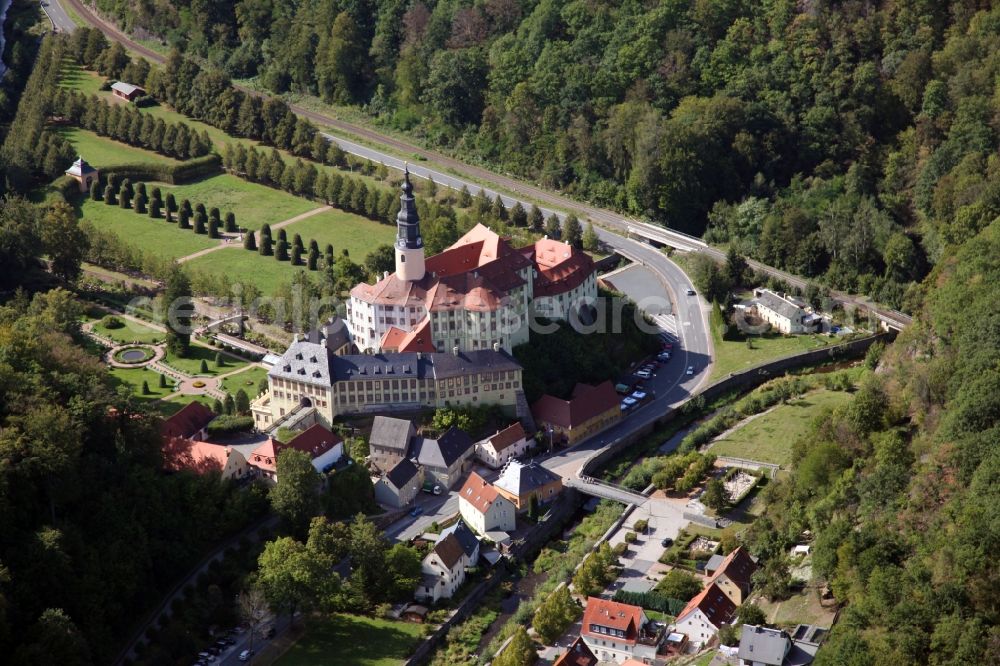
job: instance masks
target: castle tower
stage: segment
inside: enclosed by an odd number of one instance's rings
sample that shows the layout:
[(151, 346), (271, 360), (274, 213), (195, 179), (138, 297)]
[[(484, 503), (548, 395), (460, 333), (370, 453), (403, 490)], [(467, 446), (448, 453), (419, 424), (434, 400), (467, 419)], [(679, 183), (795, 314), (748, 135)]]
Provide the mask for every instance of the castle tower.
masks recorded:
[(395, 262), (396, 276), (400, 279), (406, 281), (416, 281), (422, 279), (425, 274), (425, 262), (422, 237), (420, 231), (418, 216), (407, 164), (404, 175), (404, 182), (402, 186), (401, 207), (397, 217), (397, 236), (395, 244)]

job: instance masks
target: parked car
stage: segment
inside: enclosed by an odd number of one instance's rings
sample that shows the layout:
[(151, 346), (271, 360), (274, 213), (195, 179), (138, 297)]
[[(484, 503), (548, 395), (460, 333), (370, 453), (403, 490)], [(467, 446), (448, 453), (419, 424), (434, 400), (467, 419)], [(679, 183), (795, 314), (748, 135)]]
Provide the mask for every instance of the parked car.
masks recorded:
[(433, 495), (437, 496), (442, 494), (442, 487), (439, 485), (435, 485), (432, 490)]
[(670, 342), (664, 342), (662, 346), (664, 350), (668, 350), (668, 351), (673, 349), (673, 344)]
[(647, 393), (643, 391), (634, 391), (630, 397), (638, 402), (643, 400), (647, 397)]
[(643, 368), (634, 373), (638, 376), (643, 379), (651, 379), (652, 373), (649, 369)]
[(616, 392), (620, 394), (628, 394), (631, 390), (631, 386), (626, 383), (620, 383), (615, 386)]
[(686, 370), (686, 375), (691, 376), (694, 374), (694, 366), (688, 366)]
[(423, 511), (423, 508), (419, 506), (414, 506), (409, 513), (410, 513), (410, 516), (415, 517), (419, 516)]
[(248, 649), (241, 651), (239, 657), (239, 661), (244, 662), (249, 661), (250, 657), (254, 655), (255, 651)]
[(657, 355), (657, 360), (663, 363), (668, 362), (671, 358), (671, 354), (668, 352), (663, 352)]
[(666, 548), (671, 546), (673, 543), (673, 539), (668, 537), (665, 537), (661, 542), (662, 547)]
[(693, 296), (696, 294), (695, 290), (691, 289), (687, 289), (687, 292), (686, 292), (688, 296)]

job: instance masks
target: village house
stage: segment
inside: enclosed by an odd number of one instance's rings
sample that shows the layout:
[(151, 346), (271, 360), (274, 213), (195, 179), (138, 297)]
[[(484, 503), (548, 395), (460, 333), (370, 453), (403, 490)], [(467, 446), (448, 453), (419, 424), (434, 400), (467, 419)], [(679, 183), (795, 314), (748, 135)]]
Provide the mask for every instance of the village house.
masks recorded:
[(512, 532), (516, 525), (516, 511), (514, 505), (507, 499), (498, 493), (496, 489), (473, 471), (459, 493), (459, 507), (461, 516), (476, 533), (485, 536), (491, 532)]
[(113, 96), (132, 102), (141, 96), (145, 95), (145, 91), (142, 87), (124, 82), (116, 82), (110, 86)]
[(705, 569), (706, 575), (710, 576), (710, 583), (715, 583), (731, 600), (737, 606), (742, 605), (750, 593), (752, 586), (752, 575), (758, 569), (757, 565), (746, 550), (741, 546), (735, 549), (720, 561), (715, 560), (716, 555), (710, 560)]
[(415, 598), (419, 601), (436, 602), (443, 598), (450, 598), (465, 580), (468, 559), (457, 537), (452, 534), (441, 539), (422, 561), (421, 565), (422, 579), (415, 592)]
[(444, 489), (449, 489), (457, 483), (466, 472), (475, 449), (471, 439), (464, 431), (452, 426), (438, 438), (417, 438), (414, 443), (414, 450), (411, 455), (415, 457), (424, 474), (424, 484), (439, 484)]
[(553, 443), (562, 442), (570, 446), (617, 423), (621, 417), (620, 400), (612, 382), (607, 381), (595, 386), (580, 383), (576, 385), (570, 400), (563, 400), (547, 394), (538, 399), (531, 407), (532, 414), (541, 436), (551, 438)]
[(498, 493), (513, 503), (519, 513), (527, 511), (531, 504), (531, 498), (535, 497), (539, 506), (552, 501), (561, 493), (563, 487), (562, 478), (536, 463), (525, 464), (515, 460), (510, 460), (504, 467), (499, 477), (493, 484)]
[(740, 666), (808, 666), (813, 660), (819, 644), (795, 641), (783, 630), (745, 624), (741, 627), (741, 635), (737, 655)]
[(382, 416), (375, 416), (373, 423), (371, 433), (369, 437), (369, 460), (377, 466), (380, 470), (385, 471), (392, 469), (403, 459), (408, 458), (411, 439), (415, 437), (416, 432), (412, 423), (408, 420)]
[(821, 318), (817, 315), (809, 313), (802, 304), (783, 294), (766, 289), (756, 289), (753, 310), (758, 317), (769, 324), (776, 330), (786, 335), (810, 332), (814, 332)]
[(374, 491), (376, 502), (392, 508), (401, 508), (410, 504), (415, 498), (420, 489), (423, 477), (420, 468), (408, 459), (404, 458), (387, 472), (380, 475), (374, 482)]
[(197, 401), (192, 401), (183, 407), (177, 412), (163, 421), (160, 429), (161, 437), (166, 441), (175, 438), (183, 438), (199, 440), (208, 439), (205, 429), (210, 421), (215, 418), (215, 414), (205, 405)]
[(246, 477), (250, 471), (246, 458), (238, 451), (229, 446), (182, 438), (173, 438), (168, 446), (164, 446), (164, 467), (169, 471), (187, 470), (200, 474), (215, 472), (219, 473), (222, 480), (238, 480)]
[(521, 423), (518, 421), (513, 424), (476, 444), (476, 457), (491, 468), (498, 469), (511, 460), (525, 455), (530, 447), (533, 440), (529, 440)]
[(310, 457), (313, 466), (317, 473), (326, 473), (341, 459), (344, 453), (343, 439), (320, 424), (314, 424), (285, 443), (281, 442), (269, 437), (250, 453), (249, 464), (257, 469), (262, 476), (277, 483), (277, 459), (282, 450), (292, 449), (302, 451)]
[(587, 645), (583, 638), (579, 636), (568, 646), (566, 651), (559, 656), (555, 661), (552, 666), (595, 666), (600, 662)]
[(673, 626), (673, 631), (686, 635), (690, 643), (699, 646), (703, 646), (711, 641), (721, 627), (732, 621), (736, 613), (737, 607), (727, 595), (714, 583), (710, 583), (706, 588), (692, 598), (675, 620)]
[(467, 558), (469, 567), (473, 567), (477, 565), (479, 561), (481, 544), (479, 539), (464, 521), (460, 519), (451, 526), (441, 531), (439, 540), (451, 535), (455, 535), (463, 549)]
[(644, 664), (652, 664), (667, 630), (665, 625), (650, 621), (641, 607), (607, 600), (596, 597), (588, 597), (581, 627), (581, 636), (589, 649), (603, 662), (613, 662), (619, 665), (629, 659), (639, 660)]

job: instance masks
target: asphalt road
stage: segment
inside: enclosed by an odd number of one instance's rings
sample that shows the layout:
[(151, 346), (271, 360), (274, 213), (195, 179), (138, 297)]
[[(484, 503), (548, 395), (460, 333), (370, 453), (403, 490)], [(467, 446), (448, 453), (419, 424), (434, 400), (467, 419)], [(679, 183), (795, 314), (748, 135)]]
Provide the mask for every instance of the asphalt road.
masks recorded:
[(77, 26), (62, 6), (56, 0), (41, 0), (41, 6), (43, 10), (49, 18), (57, 32), (73, 32)]

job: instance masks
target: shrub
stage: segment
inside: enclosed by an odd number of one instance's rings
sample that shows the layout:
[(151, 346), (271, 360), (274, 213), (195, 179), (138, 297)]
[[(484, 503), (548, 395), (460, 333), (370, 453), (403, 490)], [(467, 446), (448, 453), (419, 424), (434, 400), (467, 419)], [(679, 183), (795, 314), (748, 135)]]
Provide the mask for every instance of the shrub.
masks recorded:
[(624, 538), (625, 542), (631, 544), (637, 542), (637, 535), (634, 531), (630, 531), (626, 533)]
[(253, 418), (249, 416), (227, 415), (223, 414), (212, 420), (207, 426), (207, 430), (210, 435), (217, 436), (222, 436), (251, 431), (253, 427)]
[(123, 328), (125, 324), (119, 317), (112, 315), (106, 315), (101, 321), (101, 325), (105, 328), (113, 330)]
[(199, 371), (202, 373), (208, 373), (209, 369), (208, 368), (207, 362), (203, 359), (200, 364)]
[(648, 527), (648, 520), (642, 519), (635, 522), (632, 529), (636, 532), (645, 532)]

